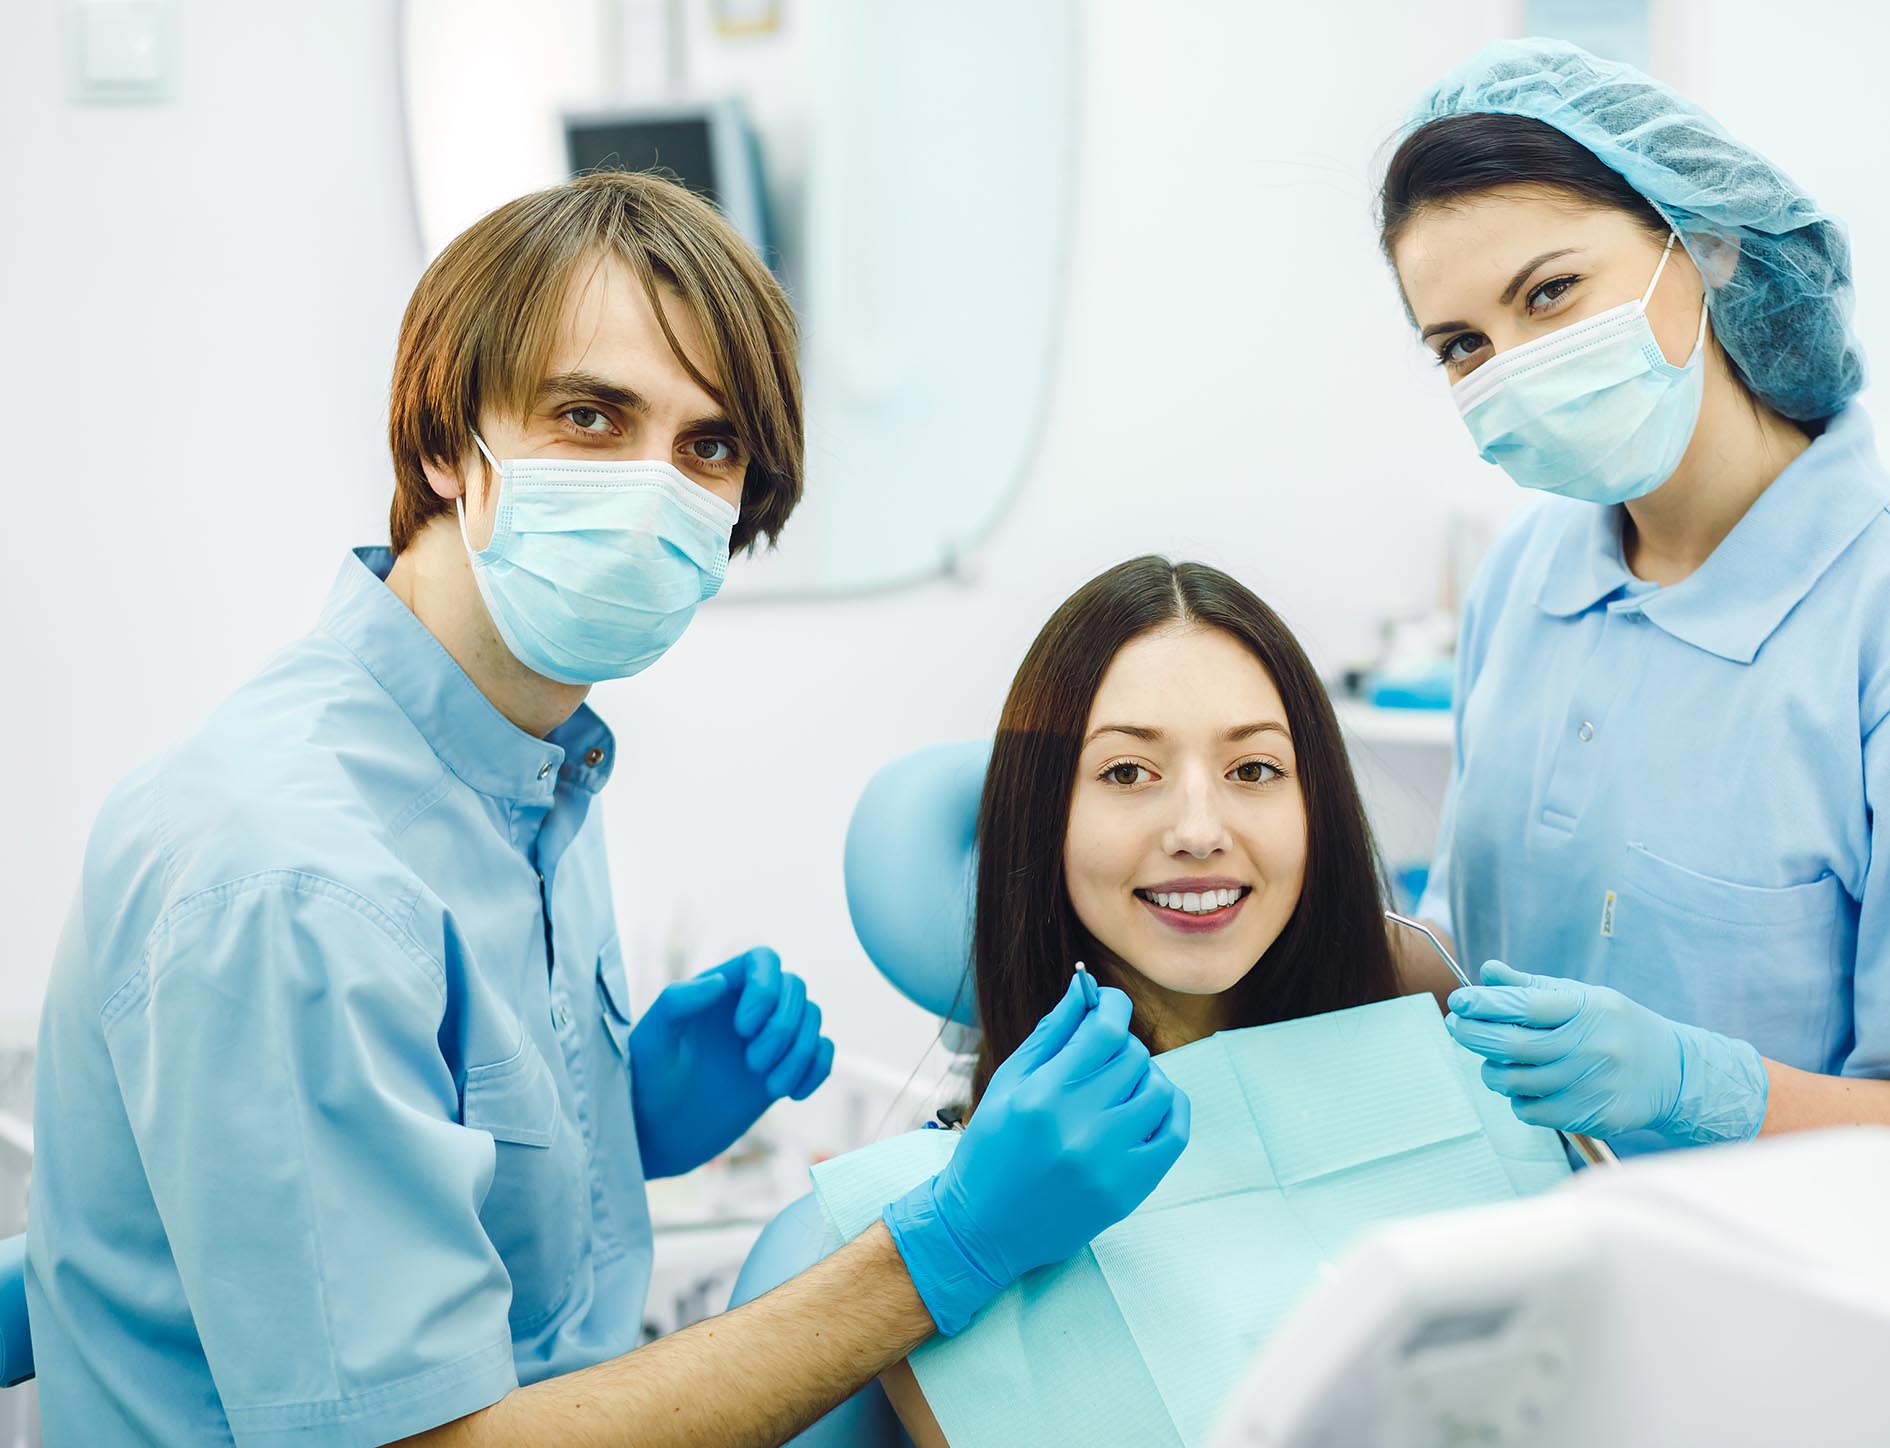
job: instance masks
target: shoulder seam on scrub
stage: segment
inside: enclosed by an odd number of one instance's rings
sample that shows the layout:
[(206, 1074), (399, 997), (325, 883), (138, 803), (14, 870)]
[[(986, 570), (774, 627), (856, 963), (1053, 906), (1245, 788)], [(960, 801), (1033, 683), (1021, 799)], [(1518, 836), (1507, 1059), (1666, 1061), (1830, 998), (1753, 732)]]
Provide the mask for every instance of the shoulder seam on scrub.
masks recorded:
[(275, 886), (312, 898), (326, 897), (349, 909), (380, 932), (423, 972), (444, 1001), (446, 988), (444, 964), (425, 949), (415, 936), (381, 906), (355, 889), (324, 875), (302, 869), (272, 868), (195, 890), (163, 912), (148, 933), (138, 972), (147, 975), (154, 947), (159, 936), (179, 923), (227, 901), (234, 896)]

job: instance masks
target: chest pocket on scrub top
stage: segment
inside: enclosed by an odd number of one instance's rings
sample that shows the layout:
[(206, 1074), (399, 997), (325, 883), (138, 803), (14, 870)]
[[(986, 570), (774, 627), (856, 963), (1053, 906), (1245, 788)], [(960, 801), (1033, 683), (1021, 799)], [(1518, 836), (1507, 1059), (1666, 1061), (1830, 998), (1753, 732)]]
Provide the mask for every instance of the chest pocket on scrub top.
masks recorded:
[(563, 1116), (552, 1071), (528, 1036), (511, 1058), (467, 1070), (462, 1101), (462, 1124), (489, 1133), (495, 1143), (495, 1165), (490, 1189), (480, 1211), (481, 1222), (504, 1262), (513, 1286), (509, 1324), (514, 1333), (525, 1333), (547, 1320), (563, 1304), (574, 1280), (580, 1252), (580, 1212), (583, 1204), (581, 1146)]
[(1640, 845), (1628, 845), (1606, 983), (1664, 1016), (1747, 1039), (1765, 1056), (1817, 1070), (1840, 1012), (1849, 949), (1843, 886), (1834, 875), (1787, 887), (1756, 887), (1705, 875), (1656, 856)]
[(597, 966), (600, 1012), (604, 1029), (620, 1060), (627, 1061), (629, 1056), (629, 1041), (632, 1024), (628, 984), (618, 938), (613, 934), (600, 949)]

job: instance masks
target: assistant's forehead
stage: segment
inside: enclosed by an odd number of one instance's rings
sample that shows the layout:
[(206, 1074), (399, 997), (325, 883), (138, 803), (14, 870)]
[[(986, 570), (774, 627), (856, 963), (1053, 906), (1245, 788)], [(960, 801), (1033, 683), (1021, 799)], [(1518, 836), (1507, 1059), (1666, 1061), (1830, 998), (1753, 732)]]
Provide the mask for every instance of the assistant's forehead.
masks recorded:
[[(575, 267), (565, 290), (545, 371), (547, 377), (585, 372), (613, 379), (656, 402), (658, 392), (702, 412), (716, 408), (714, 398), (694, 380), (673, 349), (640, 278), (626, 261), (613, 255), (583, 260)], [(677, 292), (659, 284), (655, 290), (671, 332), (695, 370), (719, 388), (720, 379), (694, 312)]]
[(1091, 711), (1090, 728), (1106, 723), (1130, 723), (1174, 734), (1212, 733), (1270, 718), (1285, 722), (1281, 697), (1269, 672), (1242, 642), (1222, 630), (1196, 625), (1168, 626), (1139, 636), (1120, 649), (1104, 676)]
[(1538, 188), (1506, 188), (1422, 207), (1402, 228), (1391, 256), (1404, 294), (1421, 326), (1479, 305), (1486, 307), (1509, 286), (1518, 267), (1537, 255), (1572, 247), (1588, 252), (1633, 240), (1640, 232), (1640, 222), (1623, 212)]

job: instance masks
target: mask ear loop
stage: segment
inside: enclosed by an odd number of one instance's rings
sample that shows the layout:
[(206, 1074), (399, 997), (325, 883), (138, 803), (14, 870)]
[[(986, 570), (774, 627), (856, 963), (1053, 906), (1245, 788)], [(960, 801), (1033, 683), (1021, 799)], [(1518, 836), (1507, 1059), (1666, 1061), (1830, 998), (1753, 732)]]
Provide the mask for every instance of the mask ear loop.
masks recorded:
[(1661, 258), (1653, 277), (1640, 300), (1641, 308), (1645, 309), (1659, 281), (1672, 250), (1678, 238), (1677, 232), (1671, 230)]
[[(463, 543), (470, 557), (476, 562), (478, 552), (471, 543), (466, 521), (465, 498), (465, 488), (462, 482), (462, 492), (456, 499), (456, 511)], [(504, 471), (476, 429), (471, 431), (471, 435), (489, 467), (494, 477), (502, 480)]]
[[(1670, 230), (1668, 239), (1655, 273), (1640, 302), (1643, 313), (1656, 287), (1675, 244), (1679, 240), (1677, 231)], [(1703, 346), (1709, 314), (1707, 303), (1707, 289), (1702, 276), (1703, 285), (1700, 318), (1695, 344), (1688, 357), (1689, 365), (1700, 352)]]

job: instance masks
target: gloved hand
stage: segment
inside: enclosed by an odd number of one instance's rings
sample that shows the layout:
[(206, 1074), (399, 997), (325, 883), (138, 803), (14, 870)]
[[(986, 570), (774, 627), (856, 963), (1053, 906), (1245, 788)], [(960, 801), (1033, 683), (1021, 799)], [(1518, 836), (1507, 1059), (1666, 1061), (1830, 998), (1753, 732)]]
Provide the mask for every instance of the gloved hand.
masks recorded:
[(884, 1216), (916, 1286), (941, 1333), (956, 1333), (992, 1297), (1028, 1270), (1065, 1259), (1142, 1203), (1181, 1154), (1190, 1133), (1190, 1105), (1128, 1029), (1132, 1009), (1126, 994), (1078, 976), (1060, 1001), (993, 1076), (946, 1169), (886, 1208)]
[(1461, 987), (1450, 995), (1446, 1026), (1456, 1041), (1485, 1058), (1482, 1074), (1487, 1086), (1511, 1098), (1516, 1117), (1527, 1123), (1605, 1138), (1649, 1128), (1676, 1145), (1748, 1140), (1757, 1134), (1765, 1114), (1770, 1082), (1759, 1054), (1751, 1044), (1664, 1018), (1610, 988), (1526, 974), (1495, 960), (1482, 966), (1482, 987)]
[(684, 1174), (729, 1147), (780, 1097), (804, 1100), (829, 1076), (833, 1058), (833, 1042), (820, 1036), (821, 1009), (809, 1000), (801, 978), (782, 971), (777, 953), (758, 947), (692, 979), (667, 986), (631, 1031), (630, 1048), (634, 1113), (646, 1179)]

